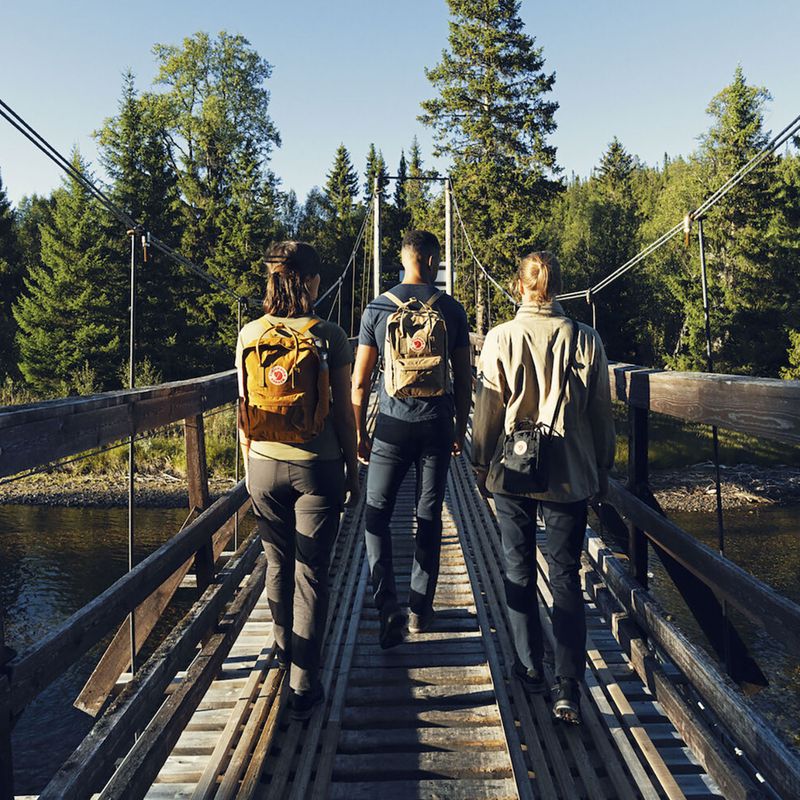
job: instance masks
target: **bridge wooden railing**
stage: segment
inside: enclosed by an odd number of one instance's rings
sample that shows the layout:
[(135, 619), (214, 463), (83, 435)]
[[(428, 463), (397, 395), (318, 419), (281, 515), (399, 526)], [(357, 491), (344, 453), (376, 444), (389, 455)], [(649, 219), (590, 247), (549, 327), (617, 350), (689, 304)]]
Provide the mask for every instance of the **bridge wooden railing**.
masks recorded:
[[(198, 516), (153, 553), (26, 651), (17, 655), (5, 647), (0, 634), (0, 799), (13, 798), (11, 731), (17, 718), (36, 696), (107, 635), (123, 624), (93, 677), (94, 685), (82, 707), (95, 713), (103, 706), (111, 689), (130, 662), (126, 621), (133, 612), (138, 649), (193, 563), (200, 597), (194, 607), (115, 699), (90, 734), (96, 741), (89, 764), (83, 764), (79, 786), (62, 779), (56, 792), (46, 789), (42, 796), (84, 797), (110, 773), (115, 759), (157, 710), (172, 679), (193, 660), (200, 642), (215, 649), (192, 674), (194, 700), (200, 701), (199, 689), (213, 678), (214, 667), (225, 654), (263, 587), (265, 567), (256, 536), (246, 539), (220, 570), (215, 563), (232, 536), (248, 497), (243, 481), (211, 505), (209, 498), (202, 413), (236, 399), (236, 379), (233, 371), (160, 386), (0, 409), (0, 476), (6, 476), (184, 420), (190, 506)], [(231, 601), (224, 624), (218, 628), (219, 617)], [(238, 587), (249, 574), (243, 590)], [(216, 628), (219, 635), (208, 636)]]
[[(624, 547), (628, 558), (628, 573), (618, 570), (619, 561), (590, 544), (590, 552), (613, 595), (651, 644), (657, 645), (680, 668), (692, 686), (736, 738), (738, 746), (787, 797), (800, 796), (800, 761), (747, 703), (738, 687), (698, 648), (689, 643), (647, 591), (647, 543), (649, 542), (721, 659), (724, 651), (724, 626), (728, 626), (728, 652), (733, 665), (733, 677), (740, 683), (765, 683), (764, 676), (737, 633), (723, 615), (721, 600), (739, 611), (796, 655), (800, 654), (800, 606), (668, 520), (654, 498), (649, 486), (648, 433), (650, 411), (795, 445), (800, 444), (800, 381), (658, 370), (614, 362), (608, 366), (612, 399), (629, 407), (627, 483), (611, 480), (607, 498), (594, 506), (601, 521)], [(484, 337), (472, 334), (473, 363), (477, 363)]]

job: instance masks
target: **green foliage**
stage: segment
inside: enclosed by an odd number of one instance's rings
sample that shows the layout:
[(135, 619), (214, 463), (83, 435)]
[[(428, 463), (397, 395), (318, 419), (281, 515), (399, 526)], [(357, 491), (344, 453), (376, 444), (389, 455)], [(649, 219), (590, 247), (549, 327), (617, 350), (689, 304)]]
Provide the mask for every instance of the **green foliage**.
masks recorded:
[[(100, 160), (113, 181), (112, 200), (143, 225), (143, 229), (167, 242), (177, 242), (180, 236), (179, 200), (176, 175), (169, 162), (167, 150), (157, 124), (152, 104), (137, 95), (132, 74), (128, 73), (124, 76), (118, 115), (107, 120), (96, 136), (100, 147)], [(142, 262), (140, 243), (137, 239), (137, 319), (136, 346), (138, 355), (152, 362), (160, 372), (176, 378), (185, 376), (181, 347), (188, 343), (178, 341), (178, 332), (185, 328), (186, 311), (183, 305), (186, 277), (182, 268), (151, 247), (146, 264)], [(127, 372), (122, 378), (122, 385), (128, 385)]]
[(0, 175), (0, 379), (17, 373), (16, 366), (17, 356), (15, 342), (15, 326), (12, 314), (12, 304), (22, 288), (23, 268), (21, 249), (19, 243), (18, 224), (13, 212)]
[[(710, 212), (705, 223), (706, 244), (715, 366), (719, 371), (751, 374), (776, 375), (786, 353), (787, 340), (774, 325), (775, 317), (785, 314), (787, 300), (777, 259), (772, 256), (769, 231), (776, 193), (776, 156), (768, 156)], [(703, 195), (714, 190), (763, 148), (769, 138), (763, 127), (763, 108), (770, 95), (765, 89), (748, 85), (741, 68), (737, 66), (733, 81), (713, 98), (707, 110), (712, 119), (711, 127), (703, 139), (694, 163)], [(693, 368), (702, 367), (705, 359), (696, 344), (701, 338), (693, 318), (687, 325), (686, 347), (678, 354), (677, 364)]]
[(787, 353), (788, 366), (781, 368), (780, 378), (794, 380), (800, 380), (800, 330), (791, 330), (788, 332), (789, 346)]
[[(153, 48), (159, 65), (157, 81), (164, 91), (144, 94), (143, 100), (151, 106), (177, 181), (182, 213), (180, 252), (242, 295), (257, 295), (263, 292), (263, 254), (267, 244), (282, 232), (278, 223), (278, 195), (275, 177), (268, 167), (271, 152), (281, 139), (269, 115), (270, 92), (263, 86), (273, 72), (270, 64), (259, 56), (244, 37), (221, 32), (216, 39), (203, 32), (184, 39), (182, 46), (158, 44)], [(235, 300), (221, 290), (201, 284), (195, 277), (182, 286), (187, 323), (187, 339), (196, 345), (183, 351), (187, 369), (194, 371), (225, 368), (229, 365), (231, 343), (235, 337)]]
[[(443, 52), (441, 63), (425, 72), (439, 95), (422, 103), (421, 121), (433, 129), (436, 143), (435, 154), (453, 158), (453, 174), (458, 200), (479, 257), (502, 282), (509, 278), (520, 250), (530, 249), (541, 234), (547, 205), (559, 190), (555, 147), (548, 143), (548, 137), (555, 129), (556, 103), (547, 99), (556, 77), (545, 73), (542, 49), (535, 47), (535, 39), (525, 33), (517, 0), (489, 0), (479, 6), (469, 0), (448, 0), (451, 15), (448, 51)], [(477, 327), (485, 325), (484, 304), (479, 298)]]
[[(54, 192), (52, 217), (41, 226), (41, 263), (30, 268), (23, 291), (12, 309), (18, 326), (17, 340), (20, 356), (19, 368), (24, 377), (37, 392), (75, 391), (86, 386), (84, 364), (90, 363), (96, 385), (108, 388), (114, 385), (127, 333), (128, 276), (125, 262), (127, 240), (124, 235), (115, 240), (107, 237), (108, 221), (96, 202), (78, 181), (70, 177)], [(73, 165), (86, 175), (87, 167), (76, 152), (73, 156)]]

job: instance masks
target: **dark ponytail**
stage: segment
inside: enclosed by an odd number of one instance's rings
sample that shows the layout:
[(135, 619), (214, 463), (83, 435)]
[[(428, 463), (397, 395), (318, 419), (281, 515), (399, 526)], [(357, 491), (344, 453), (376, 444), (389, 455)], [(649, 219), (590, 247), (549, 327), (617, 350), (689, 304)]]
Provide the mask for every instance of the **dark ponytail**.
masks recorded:
[(267, 250), (266, 261), (268, 271), (263, 308), (265, 313), (281, 317), (298, 317), (310, 314), (313, 310), (313, 304), (308, 288), (308, 280), (320, 273), (320, 259), (315, 249), (307, 243), (295, 241), (284, 241), (271, 244)]

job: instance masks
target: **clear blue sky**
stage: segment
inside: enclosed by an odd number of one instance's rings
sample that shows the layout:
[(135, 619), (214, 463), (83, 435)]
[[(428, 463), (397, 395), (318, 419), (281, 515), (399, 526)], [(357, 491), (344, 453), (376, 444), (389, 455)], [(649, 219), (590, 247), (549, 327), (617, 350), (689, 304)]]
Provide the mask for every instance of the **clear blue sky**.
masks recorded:
[[(72, 3), (35, 0), (1, 0), (0, 96), (64, 153), (76, 144), (91, 161), (97, 156), (91, 134), (117, 107), (123, 70), (133, 68), (140, 88), (148, 88), (155, 71), (151, 50), (153, 42), (177, 43), (198, 30), (240, 32), (273, 65), (271, 113), (284, 141), (272, 163), (285, 188), (294, 188), (302, 200), (311, 186), (323, 183), (337, 145), (344, 141), (361, 171), (370, 141), (377, 144), (394, 170), (401, 151), (417, 133), (430, 166), (431, 137), (416, 120), (420, 100), (432, 95), (423, 68), (435, 64), (448, 41), (446, 0), (230, 0), (226, 3), (203, 0), (141, 0), (134, 5), (108, 0), (76, 0)], [(554, 97), (560, 104), (554, 141), (564, 173), (588, 174), (613, 136), (648, 163), (659, 162), (664, 153), (689, 154), (708, 124), (704, 112), (710, 98), (731, 79), (736, 64), (741, 62), (749, 82), (768, 87), (774, 98), (767, 111), (767, 126), (777, 131), (800, 112), (800, 83), (797, 79), (797, 36), (800, 29), (800, 3), (795, 0), (708, 0), (653, 2), (626, 0), (570, 0), (562, 3), (522, 1), (522, 17), (544, 51), (547, 69), (557, 73)], [(55, 168), (4, 121), (0, 119), (0, 171), (12, 202), (31, 192), (48, 193), (61, 179)]]

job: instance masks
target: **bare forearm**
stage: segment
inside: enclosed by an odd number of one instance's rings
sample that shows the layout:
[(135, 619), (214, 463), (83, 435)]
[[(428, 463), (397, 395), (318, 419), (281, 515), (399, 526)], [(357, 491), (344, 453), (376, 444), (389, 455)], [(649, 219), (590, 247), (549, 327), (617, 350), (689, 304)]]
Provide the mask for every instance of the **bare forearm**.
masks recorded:
[(332, 418), (335, 431), (341, 447), (345, 462), (346, 467), (349, 473), (353, 473), (358, 470), (357, 455), (357, 443), (355, 422), (348, 406), (342, 406), (340, 411), (335, 409)]
[(368, 393), (361, 387), (354, 385), (351, 397), (356, 436), (360, 439), (366, 436), (368, 399)]

